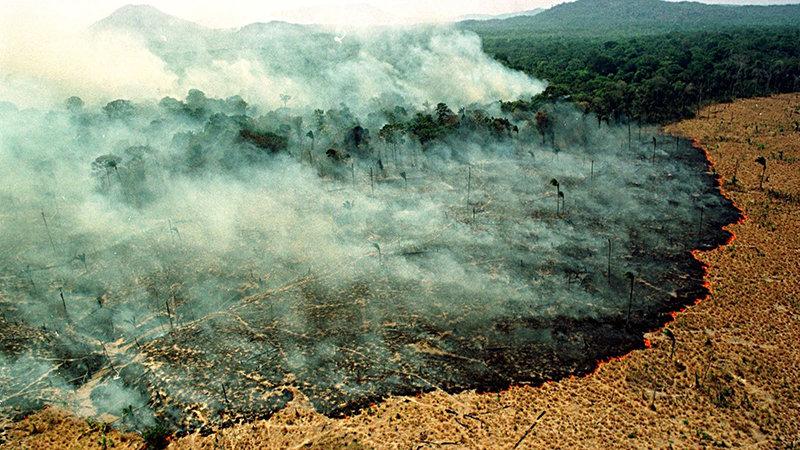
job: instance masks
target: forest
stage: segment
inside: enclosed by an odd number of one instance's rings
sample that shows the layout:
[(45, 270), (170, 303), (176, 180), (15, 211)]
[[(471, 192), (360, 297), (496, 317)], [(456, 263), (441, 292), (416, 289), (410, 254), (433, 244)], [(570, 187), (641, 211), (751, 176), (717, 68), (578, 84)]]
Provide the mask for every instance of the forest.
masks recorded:
[[(604, 120), (623, 121), (630, 119), (652, 123), (660, 123), (693, 116), (701, 105), (734, 99), (797, 91), (800, 85), (800, 30), (796, 5), (761, 7), (724, 8), (690, 3), (673, 5), (662, 2), (645, 0), (643, 7), (631, 8), (639, 15), (622, 19), (626, 2), (607, 0), (611, 7), (606, 11), (582, 1), (561, 5), (536, 16), (485, 22), (463, 22), (460, 26), (480, 34), (485, 51), (508, 66), (549, 82), (549, 86), (533, 103), (566, 98)], [(692, 15), (704, 18), (705, 23), (684, 19)]]

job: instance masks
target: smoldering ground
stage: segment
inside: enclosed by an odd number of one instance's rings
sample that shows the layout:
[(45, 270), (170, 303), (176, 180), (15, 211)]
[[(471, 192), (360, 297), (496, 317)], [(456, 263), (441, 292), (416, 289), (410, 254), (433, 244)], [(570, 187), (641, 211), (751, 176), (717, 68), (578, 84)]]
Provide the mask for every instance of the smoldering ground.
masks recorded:
[[(143, 44), (178, 84), (207, 80), (186, 97), (84, 104), (78, 98), (44, 109), (6, 107), (2, 110), (0, 209), (2, 344), (0, 409), (21, 414), (46, 403), (60, 403), (84, 415), (113, 414), (119, 424), (142, 430), (161, 420), (184, 430), (268, 415), (291, 399), (290, 386), (299, 387), (323, 413), (341, 414), (388, 395), (438, 389), (493, 389), (517, 382), (545, 380), (590, 370), (599, 358), (620, 354), (640, 345), (642, 332), (665, 322), (668, 313), (702, 294), (702, 270), (689, 251), (725, 240), (721, 227), (737, 218), (729, 203), (720, 196), (700, 151), (648, 128), (609, 126), (560, 103), (517, 109), (495, 101), (538, 93), (542, 85), (487, 59), (475, 37), (440, 29), (381, 31), (349, 39), (317, 29), (260, 27), (258, 52), (241, 42), (242, 30), (228, 33), (223, 47), (179, 40), (173, 25), (156, 31), (167, 38)], [(262, 85), (233, 82), (229, 67), (257, 67)]]

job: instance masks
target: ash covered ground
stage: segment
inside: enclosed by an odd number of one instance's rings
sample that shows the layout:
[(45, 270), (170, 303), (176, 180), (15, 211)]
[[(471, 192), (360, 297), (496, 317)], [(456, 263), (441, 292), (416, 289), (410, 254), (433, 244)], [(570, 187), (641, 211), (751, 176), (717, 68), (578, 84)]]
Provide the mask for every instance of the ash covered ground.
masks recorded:
[[(0, 206), (0, 410), (9, 415), (25, 414), (47, 403), (61, 404), (82, 415), (115, 415), (117, 424), (142, 431), (159, 423), (184, 432), (267, 416), (291, 400), (290, 386), (297, 387), (325, 414), (342, 415), (389, 395), (433, 390), (499, 389), (514, 383), (537, 382), (590, 371), (599, 360), (640, 347), (643, 332), (665, 323), (671, 312), (703, 295), (703, 271), (690, 250), (718, 245), (728, 239), (721, 227), (739, 218), (729, 201), (721, 197), (701, 152), (652, 128), (597, 121), (561, 100), (534, 97), (543, 85), (488, 59), (474, 36), (450, 30), (426, 29), (349, 37), (279, 25), (268, 32), (261, 28), (211, 32), (204, 42), (142, 41), (137, 50), (158, 61), (159, 82), (176, 91), (198, 85), (185, 96), (158, 97), (154, 88), (146, 99), (69, 100), (29, 107), (5, 102), (2, 107)], [(65, 83), (49, 84), (24, 72), (5, 72), (3, 93), (36, 81), (48, 95), (62, 95)], [(129, 11), (99, 28), (130, 22)]]

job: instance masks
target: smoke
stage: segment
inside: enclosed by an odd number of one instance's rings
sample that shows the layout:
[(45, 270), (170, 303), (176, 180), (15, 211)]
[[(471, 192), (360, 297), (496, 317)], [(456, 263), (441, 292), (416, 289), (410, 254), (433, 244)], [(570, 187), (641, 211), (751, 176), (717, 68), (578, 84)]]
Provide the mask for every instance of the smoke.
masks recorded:
[(178, 79), (167, 71), (163, 61), (144, 48), (139, 40), (121, 33), (99, 32), (93, 35), (83, 32), (67, 29), (52, 18), (38, 17), (35, 23), (30, 17), (10, 15), (3, 20), (0, 29), (0, 98), (22, 106), (44, 107), (55, 102), (60, 102), (69, 95), (79, 95), (88, 101), (98, 102), (111, 97), (137, 97), (143, 92), (167, 94), (175, 88)]
[(0, 55), (0, 98), (25, 106), (39, 106), (74, 95), (97, 104), (117, 98), (143, 99), (166, 96), (180, 97), (191, 89), (200, 89), (210, 96), (222, 98), (240, 95), (263, 107), (274, 108), (285, 104), (281, 96), (290, 96), (289, 104), (297, 107), (310, 106), (326, 109), (344, 104), (365, 113), (372, 102), (382, 99), (391, 102), (401, 99), (415, 105), (434, 99), (452, 104), (466, 104), (532, 96), (544, 90), (543, 84), (520, 73), (508, 70), (482, 52), (480, 40), (476, 35), (445, 27), (422, 26), (409, 29), (391, 28), (363, 28), (332, 30), (315, 26), (302, 26), (275, 22), (228, 30), (209, 29), (164, 15), (149, 7), (128, 6), (86, 31), (65, 30), (57, 21), (33, 24), (24, 18), (8, 21), (0, 32), (3, 45)]
[[(703, 157), (684, 143), (645, 132), (600, 124), (565, 104), (543, 105), (551, 125), (538, 128), (534, 110), (503, 111), (496, 100), (531, 96), (541, 90), (541, 83), (500, 66), (481, 52), (477, 37), (444, 28), (384, 29), (339, 36), (317, 29), (274, 24), (233, 31), (187, 29), (187, 24), (171, 21), (152, 32), (136, 51), (182, 95), (162, 99), (163, 90), (134, 73), (126, 83), (140, 83), (136, 102), (82, 103), (75, 98), (43, 108), (0, 109), (0, 200), (0, 309), (5, 332), (0, 333), (0, 375), (9, 381), (0, 392), (0, 408), (9, 413), (24, 412), (52, 397), (83, 414), (113, 413), (124, 425), (141, 430), (163, 419), (184, 430), (269, 414), (291, 399), (291, 386), (304, 391), (321, 411), (335, 415), (392, 393), (498, 387), (516, 381), (548, 379), (589, 370), (598, 358), (637, 346), (643, 330), (660, 324), (669, 310), (690, 300), (703, 286), (689, 250), (724, 238), (717, 230), (735, 216), (704, 171)], [(23, 78), (62, 98), (101, 84), (118, 93), (102, 74), (63, 71), (42, 59), (43, 65), (3, 67), (5, 93)], [(628, 272), (634, 276), (635, 294), (630, 297)], [(115, 33), (130, 32), (113, 20)], [(100, 63), (83, 54), (80, 64)], [(109, 22), (92, 30), (108, 33)]]

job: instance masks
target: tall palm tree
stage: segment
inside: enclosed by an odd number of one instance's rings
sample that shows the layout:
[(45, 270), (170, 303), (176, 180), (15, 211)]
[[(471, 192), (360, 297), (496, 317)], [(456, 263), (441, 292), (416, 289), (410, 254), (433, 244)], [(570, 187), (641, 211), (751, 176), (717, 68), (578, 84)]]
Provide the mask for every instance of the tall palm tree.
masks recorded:
[(560, 212), (560, 199), (564, 197), (560, 190), (560, 185), (557, 179), (553, 178), (550, 182), (551, 185), (556, 187), (557, 191), (557, 216)]

